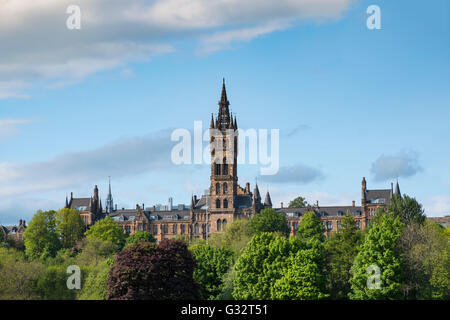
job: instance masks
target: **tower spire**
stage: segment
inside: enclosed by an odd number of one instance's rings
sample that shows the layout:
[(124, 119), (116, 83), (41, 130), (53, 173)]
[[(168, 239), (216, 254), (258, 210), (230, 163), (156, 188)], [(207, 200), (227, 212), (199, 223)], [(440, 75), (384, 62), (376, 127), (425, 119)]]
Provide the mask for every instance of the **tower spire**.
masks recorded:
[(221, 130), (225, 130), (225, 129), (229, 128), (230, 123), (230, 119), (229, 104), (230, 104), (227, 98), (227, 96), (225, 82), (224, 77), (223, 79), (223, 83), (222, 87), (221, 98), (218, 104), (219, 104), (218, 122), (216, 127)]

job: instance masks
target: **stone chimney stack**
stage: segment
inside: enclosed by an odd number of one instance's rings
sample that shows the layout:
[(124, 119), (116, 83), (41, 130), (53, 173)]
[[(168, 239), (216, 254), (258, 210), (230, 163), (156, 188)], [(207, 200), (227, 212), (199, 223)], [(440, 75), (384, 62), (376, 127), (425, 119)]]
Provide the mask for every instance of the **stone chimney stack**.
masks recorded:
[(355, 207), (355, 201), (353, 199), (352, 204), (352, 206)]
[(283, 208), (283, 202), (281, 202), (281, 208)]

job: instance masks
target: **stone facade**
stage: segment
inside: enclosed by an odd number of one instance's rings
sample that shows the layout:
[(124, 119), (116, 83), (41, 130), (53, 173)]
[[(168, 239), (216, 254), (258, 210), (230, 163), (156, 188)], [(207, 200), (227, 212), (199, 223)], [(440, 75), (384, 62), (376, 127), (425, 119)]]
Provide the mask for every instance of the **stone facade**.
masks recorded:
[[(71, 193), (70, 201), (66, 200), (66, 208), (73, 208), (78, 210), (87, 226), (106, 216), (112, 217), (127, 233), (132, 234), (139, 230), (148, 231), (159, 241), (179, 235), (185, 235), (191, 238), (201, 238), (205, 239), (213, 233), (222, 232), (227, 224), (238, 218), (250, 218), (265, 208), (272, 208), (272, 203), (269, 192), (266, 193), (264, 203), (262, 203), (258, 186), (256, 183), (252, 193), (248, 182), (242, 188), (238, 182), (237, 158), (238, 152), (238, 132), (237, 119), (230, 113), (225, 84), (223, 83), (218, 113), (216, 117), (212, 113), (210, 122), (211, 162), (210, 187), (199, 199), (194, 195), (189, 206), (180, 205), (173, 207), (169, 198), (169, 205), (162, 210), (155, 207), (151, 208), (137, 205), (135, 209), (121, 209), (113, 208), (113, 203), (110, 184), (107, 200), (107, 210), (103, 213), (101, 201), (98, 196), (98, 189), (95, 185), (93, 197), (89, 198), (74, 198)], [(362, 189), (361, 206), (355, 206), (355, 202), (350, 206), (332, 206), (322, 207), (317, 203), (315, 207), (297, 208), (274, 208), (279, 212), (285, 213), (293, 236), (305, 212), (314, 211), (321, 219), (326, 229), (326, 235), (339, 228), (342, 217), (348, 212), (354, 216), (358, 227), (362, 229), (368, 226), (378, 208), (385, 208), (389, 203), (394, 193), (392, 183), (390, 189), (376, 190), (368, 190), (365, 178), (362, 179)], [(400, 194), (398, 182), (395, 193)]]

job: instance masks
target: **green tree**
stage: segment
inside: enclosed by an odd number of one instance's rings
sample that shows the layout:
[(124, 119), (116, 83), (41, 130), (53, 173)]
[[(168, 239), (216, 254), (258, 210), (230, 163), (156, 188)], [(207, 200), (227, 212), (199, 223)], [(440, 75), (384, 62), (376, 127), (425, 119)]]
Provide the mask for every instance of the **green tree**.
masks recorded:
[(57, 211), (55, 215), (57, 231), (61, 238), (61, 243), (63, 248), (71, 248), (76, 242), (82, 238), (85, 231), (85, 226), (83, 221), (80, 215), (75, 209), (70, 209), (64, 208)]
[(89, 239), (95, 238), (100, 240), (109, 241), (118, 246), (122, 248), (125, 242), (126, 235), (121, 227), (119, 227), (117, 223), (110, 217), (105, 218), (98, 221), (88, 229), (85, 233), (86, 237)]
[(248, 228), (251, 235), (259, 234), (265, 232), (279, 232), (285, 235), (289, 235), (289, 230), (285, 214), (278, 212), (271, 208), (261, 210), (259, 214), (257, 214), (249, 220)]
[(137, 231), (136, 233), (129, 235), (126, 239), (126, 245), (124, 246), (128, 246), (137, 243), (141, 241), (145, 241), (149, 242), (156, 243), (156, 239), (153, 236), (153, 235), (146, 231)]
[(313, 248), (300, 250), (290, 256), (287, 264), (282, 273), (282, 277), (276, 281), (272, 289), (271, 297), (272, 299), (295, 300), (315, 300), (327, 298), (328, 294), (326, 293), (325, 278), (323, 267), (323, 251), (320, 246)]
[(43, 212), (39, 209), (33, 217), (23, 235), (26, 255), (32, 259), (51, 257), (55, 256), (57, 252), (61, 247), (60, 235), (57, 229), (57, 224), (55, 216), (56, 212), (52, 210)]
[(289, 202), (288, 208), (303, 208), (307, 206), (308, 204), (305, 198), (300, 196), (298, 197)]
[(408, 299), (450, 299), (450, 243), (445, 235), (442, 227), (434, 222), (427, 221), (423, 224), (415, 223), (411, 223), (405, 227), (400, 240), (400, 246), (401, 256), (405, 264), (405, 273), (406, 277), (403, 287), (404, 296)]
[(84, 283), (77, 297), (78, 300), (104, 300), (106, 297), (106, 283), (108, 276), (109, 271), (114, 262), (111, 258), (109, 258), (104, 260), (96, 266), (91, 266), (88, 270), (88, 274)]
[(196, 267), (194, 271), (194, 279), (201, 287), (201, 295), (203, 299), (216, 299), (223, 289), (223, 278), (233, 264), (233, 252), (225, 247), (215, 248), (204, 243), (197, 243), (189, 248), (196, 260)]
[(408, 224), (413, 222), (418, 223), (423, 223), (427, 219), (421, 204), (417, 202), (417, 200), (406, 195), (401, 196), (399, 195), (394, 195), (390, 202), (388, 206), (388, 212), (391, 212), (398, 216), (404, 224)]
[(305, 243), (313, 243), (315, 242), (322, 243), (326, 240), (324, 234), (325, 230), (320, 218), (318, 218), (314, 212), (306, 212), (303, 216), (297, 229), (296, 233), (296, 237)]
[(21, 300), (38, 299), (39, 295), (36, 289), (36, 285), (39, 278), (43, 271), (43, 268), (39, 262), (35, 261), (26, 261), (24, 253), (11, 248), (9, 249), (0, 247), (0, 300)]
[(249, 219), (234, 219), (232, 223), (228, 224), (223, 233), (213, 233), (208, 241), (208, 243), (216, 248), (225, 247), (232, 251), (237, 258), (240, 255), (247, 245), (251, 238), (249, 230)]
[(350, 291), (350, 270), (358, 253), (359, 247), (362, 241), (362, 233), (357, 229), (355, 220), (351, 214), (347, 213), (341, 221), (341, 228), (331, 234), (326, 240), (325, 244), (328, 284), (328, 290), (330, 293), (332, 299), (347, 299)]
[(235, 266), (236, 276), (233, 283), (233, 297), (236, 299), (271, 299), (274, 283), (283, 276), (283, 272), (288, 264), (289, 257), (301, 249), (301, 243), (295, 238), (287, 238), (279, 236), (273, 233), (262, 233), (254, 236), (243, 253), (239, 258)]
[[(398, 299), (402, 297), (402, 285), (404, 278), (403, 269), (403, 265), (398, 248), (399, 238), (401, 237), (404, 224), (401, 222), (400, 218), (392, 213), (376, 216), (362, 244), (359, 252), (351, 269), (352, 278), (350, 280), (352, 290), (349, 294), (350, 299)], [(379, 276), (379, 286), (378, 288), (376, 280)], [(379, 275), (375, 275), (379, 270)]]

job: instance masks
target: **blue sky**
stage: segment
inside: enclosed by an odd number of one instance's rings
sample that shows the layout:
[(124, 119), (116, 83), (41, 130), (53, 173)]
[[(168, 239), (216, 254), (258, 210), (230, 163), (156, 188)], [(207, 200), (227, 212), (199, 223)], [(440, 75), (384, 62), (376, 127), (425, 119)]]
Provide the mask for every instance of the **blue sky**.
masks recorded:
[[(239, 184), (249, 181), (253, 187), (256, 177), (262, 194), (269, 189), (276, 207), (299, 195), (323, 205), (360, 203), (361, 177), (366, 176), (369, 189), (386, 188), (398, 177), (402, 192), (417, 198), (430, 216), (450, 215), (449, 125), (450, 111), (450, 4), (446, 1), (351, 1), (347, 0), (291, 1), (260, 1), (256, 10), (254, 0), (231, 2), (192, 0), (192, 6), (180, 6), (180, 0), (151, 1), (132, 0), (128, 6), (119, 1), (78, 1), (82, 14), (82, 29), (69, 31), (65, 27), (65, 1), (41, 0), (32, 5), (14, 0), (0, 5), (0, 188), (0, 224), (16, 223), (21, 217), (29, 220), (37, 209), (58, 209), (72, 190), (76, 198), (90, 196), (94, 185), (98, 184), (103, 201), (106, 196), (108, 176), (112, 176), (113, 197), (119, 207), (134, 207), (136, 203), (165, 203), (170, 195), (176, 203), (189, 203), (191, 194), (199, 194), (209, 186), (209, 164), (174, 167), (170, 162), (170, 132), (177, 127), (192, 130), (194, 120), (202, 120), (205, 128), (209, 123), (211, 112), (217, 113), (222, 77), (226, 79), (228, 97), (240, 128), (280, 129), (280, 171), (277, 177), (259, 177), (259, 165), (244, 165), (238, 168)], [(381, 30), (368, 30), (366, 8), (374, 3), (381, 8)]]

